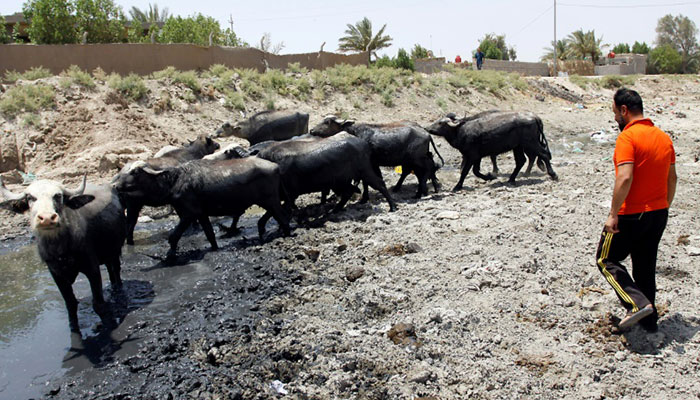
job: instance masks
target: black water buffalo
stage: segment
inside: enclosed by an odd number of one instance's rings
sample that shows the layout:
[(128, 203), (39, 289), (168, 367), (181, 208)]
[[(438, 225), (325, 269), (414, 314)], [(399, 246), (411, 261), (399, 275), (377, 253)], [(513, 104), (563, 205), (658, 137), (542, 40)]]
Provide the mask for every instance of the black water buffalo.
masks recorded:
[[(411, 122), (403, 122), (387, 124), (357, 124), (351, 120), (340, 120), (335, 116), (327, 116), (321, 122), (311, 129), (310, 134), (322, 137), (328, 137), (344, 131), (364, 140), (369, 144), (371, 151), (371, 161), (376, 173), (381, 176), (379, 166), (402, 166), (402, 175), (393, 190), (398, 191), (407, 175), (413, 171), (418, 179), (419, 187), (415, 197), (418, 198), (427, 193), (427, 180), (431, 177), (436, 192), (439, 187), (435, 173), (439, 167), (435, 163), (429, 150), (430, 143), (444, 165), (444, 161), (437, 150), (431, 136), (421, 127)], [(363, 200), (368, 198), (367, 186), (365, 182)]]
[(249, 151), (236, 144), (230, 144), (224, 148), (219, 150), (214, 153), (206, 155), (201, 159), (206, 160), (225, 160), (239, 158), (243, 158), (249, 156)]
[(121, 248), (125, 240), (126, 224), (123, 208), (116, 193), (107, 186), (85, 186), (85, 178), (80, 188), (76, 190), (69, 190), (59, 183), (51, 180), (39, 180), (32, 182), (20, 195), (6, 189), (0, 177), (0, 206), (9, 210), (21, 213), (29, 210), (30, 225), (37, 240), (38, 253), (47, 266), (64, 299), (68, 313), (70, 329), (74, 332), (80, 332), (77, 314), (78, 302), (71, 287), (79, 273), (83, 273), (89, 281), (93, 298), (93, 308), (107, 326), (114, 324), (111, 312), (103, 297), (101, 274), (99, 265), (106, 264), (111, 284), (115, 289), (121, 287), (120, 266)]
[(257, 205), (266, 210), (266, 214), (258, 221), (258, 233), (262, 240), (265, 232), (265, 226), (270, 217), (274, 217), (285, 234), (289, 234), (289, 223), (280, 203), (280, 169), (276, 164), (256, 157), (249, 157), (241, 159), (221, 160), (195, 160), (173, 167), (155, 170), (144, 164), (134, 165), (131, 181), (122, 181), (112, 184), (121, 193), (129, 194), (137, 191), (139, 196), (146, 192), (151, 197), (160, 199), (164, 203), (172, 205), (181, 220), (169, 236), (170, 250), (168, 254), (169, 260), (175, 256), (178, 242), (186, 229), (196, 220), (200, 223), (213, 250), (219, 249), (208, 216), (239, 216), (252, 205)]
[[(493, 109), (467, 116), (460, 118), (454, 113), (449, 113), (445, 116), (455, 122), (462, 121), (466, 122), (498, 113), (503, 113), (504, 111)], [(536, 160), (539, 169), (545, 172), (545, 166), (543, 161), (534, 153), (529, 149), (523, 149), (528, 158), (528, 165), (524, 174), (529, 175)], [(490, 157), (492, 164), (492, 175), (497, 176), (499, 172), (497, 161), (497, 155), (491, 155)], [(550, 158), (551, 160), (551, 153)]]
[(303, 137), (299, 139), (267, 144), (260, 149), (256, 149), (258, 157), (277, 163), (280, 167), (283, 185), (290, 200), (292, 207), (296, 198), (302, 194), (332, 190), (340, 196), (340, 200), (335, 207), (333, 211), (340, 211), (356, 191), (352, 184), (352, 180), (361, 180), (382, 193), (390, 205), (390, 210), (394, 211), (396, 206), (387, 189), (381, 176), (375, 172), (371, 162), (369, 145), (365, 141), (345, 132), (326, 138)]
[(462, 188), (464, 180), (469, 171), (473, 167), (475, 175), (481, 179), (488, 180), (494, 179), (495, 175), (483, 175), (480, 170), (480, 162), (482, 157), (497, 155), (512, 150), (516, 164), (514, 171), (510, 176), (509, 182), (514, 183), (517, 175), (525, 162), (525, 153), (536, 155), (544, 162), (548, 173), (553, 179), (557, 179), (556, 173), (552, 170), (550, 162), (551, 156), (543, 130), (542, 120), (533, 113), (525, 112), (500, 112), (486, 115), (476, 119), (454, 120), (450, 118), (442, 118), (426, 128), (429, 133), (444, 137), (451, 145), (462, 153), (463, 159), (460, 179), (453, 190), (458, 190)]
[[(216, 151), (221, 146), (210, 138), (202, 135), (195, 140), (183, 147), (172, 149), (162, 153), (161, 157), (156, 157), (148, 159), (144, 161), (138, 161), (125, 165), (122, 169), (113, 179), (113, 183), (120, 182), (127, 184), (134, 179), (133, 174), (133, 170), (135, 165), (143, 166), (144, 164), (154, 170), (160, 170), (178, 165), (185, 162), (201, 158)], [(157, 207), (167, 205), (161, 198), (151, 196), (149, 192), (140, 192), (135, 191), (122, 194), (127, 216), (127, 244), (134, 245), (133, 235), (134, 229), (137, 222), (140, 211), (145, 206), (150, 206)]]
[(245, 120), (231, 124), (227, 121), (215, 132), (218, 137), (234, 136), (248, 140), (251, 146), (261, 142), (269, 140), (285, 140), (308, 132), (308, 127), (309, 115), (304, 113), (288, 111), (263, 111), (257, 113)]

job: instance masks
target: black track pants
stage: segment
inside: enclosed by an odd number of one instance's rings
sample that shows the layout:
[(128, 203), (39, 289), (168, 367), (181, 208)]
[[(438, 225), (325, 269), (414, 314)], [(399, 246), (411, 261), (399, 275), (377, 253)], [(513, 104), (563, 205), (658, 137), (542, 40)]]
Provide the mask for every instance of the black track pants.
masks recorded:
[[(619, 232), (614, 234), (603, 231), (598, 247), (596, 256), (598, 268), (612, 287), (623, 305), (629, 311), (635, 312), (649, 304), (655, 305), (655, 296), (656, 290), (655, 275), (658, 245), (665, 229), (668, 218), (668, 208), (639, 214), (623, 215), (618, 216), (618, 224)], [(633, 272), (631, 277), (626, 268), (620, 263), (630, 255)], [(657, 312), (654, 305), (654, 314), (642, 320), (648, 323), (655, 323), (658, 318)]]

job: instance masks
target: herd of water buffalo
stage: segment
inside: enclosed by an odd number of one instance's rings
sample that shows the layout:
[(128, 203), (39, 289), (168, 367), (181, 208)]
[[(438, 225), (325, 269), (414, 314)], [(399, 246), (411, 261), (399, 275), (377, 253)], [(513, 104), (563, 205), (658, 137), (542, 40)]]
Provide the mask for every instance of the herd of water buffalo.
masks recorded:
[[(362, 124), (329, 116), (309, 131), (309, 114), (281, 111), (261, 112), (240, 123), (225, 124), (212, 135), (203, 135), (184, 147), (167, 147), (151, 158), (126, 164), (109, 185), (87, 185), (85, 177), (77, 190), (71, 190), (52, 180), (35, 180), (19, 194), (7, 189), (0, 178), (0, 207), (19, 213), (29, 211), (30, 225), (36, 238), (40, 257), (46, 264), (65, 301), (71, 330), (78, 333), (77, 301), (71, 287), (80, 272), (85, 274), (90, 284), (93, 296), (93, 308), (108, 327), (115, 322), (103, 296), (99, 265), (106, 265), (112, 286), (120, 289), (120, 256), (123, 243), (134, 245), (133, 232), (142, 207), (172, 205), (180, 220), (169, 236), (168, 260), (174, 260), (178, 242), (186, 229), (195, 222), (199, 223), (213, 249), (218, 248), (209, 216), (232, 216), (233, 222), (230, 231), (236, 232), (239, 217), (253, 204), (266, 210), (258, 222), (258, 234), (263, 240), (267, 221), (274, 217), (285, 235), (290, 234), (290, 219), (297, 211), (295, 200), (302, 194), (321, 192), (323, 202), (331, 189), (339, 199), (332, 211), (342, 210), (352, 195), (358, 192), (357, 182), (363, 182), (362, 202), (368, 200), (368, 186), (380, 192), (394, 212), (396, 205), (383, 180), (380, 166), (402, 166), (402, 174), (394, 189), (398, 191), (408, 174), (413, 172), (418, 180), (417, 198), (428, 193), (427, 182), (431, 180), (435, 190), (440, 190), (436, 171), (445, 164), (430, 135), (442, 136), (463, 155), (460, 178), (454, 190), (460, 189), (471, 168), (477, 177), (488, 180), (495, 178), (497, 172), (496, 155), (513, 150), (515, 167), (509, 179), (512, 184), (528, 157), (527, 174), (535, 162), (553, 178), (558, 178), (550, 164), (551, 154), (544, 134), (542, 120), (531, 112), (507, 112), (494, 110), (460, 118), (452, 112), (425, 128), (411, 122), (384, 124)], [(246, 149), (233, 145), (220, 149), (214, 138), (233, 136), (247, 139), (251, 145)], [(484, 175), (480, 169), (481, 158), (491, 156), (494, 172)]]

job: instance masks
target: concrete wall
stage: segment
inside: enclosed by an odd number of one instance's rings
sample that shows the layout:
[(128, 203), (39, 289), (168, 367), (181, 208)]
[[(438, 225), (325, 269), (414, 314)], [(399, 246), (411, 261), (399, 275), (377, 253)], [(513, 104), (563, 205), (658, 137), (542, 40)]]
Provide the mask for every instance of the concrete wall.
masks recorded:
[[(515, 61), (509, 61), (488, 59), (484, 59), (482, 69), (487, 70), (492, 70), (508, 72), (513, 72), (528, 76), (549, 76), (549, 69), (546, 63), (523, 62)], [(473, 63), (473, 68), (476, 69), (476, 62)]]
[(645, 74), (646, 72), (647, 55), (639, 54), (629, 54), (626, 53), (622, 54), (618, 54), (614, 59), (606, 58), (605, 61), (606, 65), (595, 65), (595, 75), (617, 75), (640, 74)]
[(22, 72), (34, 67), (43, 66), (56, 75), (72, 65), (76, 65), (84, 70), (91, 71), (99, 66), (107, 73), (116, 72), (123, 75), (130, 73), (145, 75), (172, 66), (179, 70), (203, 70), (214, 64), (223, 64), (231, 67), (256, 69), (262, 72), (266, 67), (283, 69), (287, 67), (288, 63), (299, 62), (301, 66), (310, 69), (322, 69), (342, 63), (353, 65), (368, 65), (367, 53), (344, 55), (326, 52), (301, 54), (275, 55), (252, 48), (224, 47), (215, 46), (207, 47), (188, 44), (73, 44), (69, 45), (0, 45), (0, 75), (9, 69)]
[(445, 60), (444, 56), (439, 58), (430, 58), (416, 59), (414, 62), (416, 72), (428, 73), (428, 74), (442, 71), (442, 69), (445, 64)]

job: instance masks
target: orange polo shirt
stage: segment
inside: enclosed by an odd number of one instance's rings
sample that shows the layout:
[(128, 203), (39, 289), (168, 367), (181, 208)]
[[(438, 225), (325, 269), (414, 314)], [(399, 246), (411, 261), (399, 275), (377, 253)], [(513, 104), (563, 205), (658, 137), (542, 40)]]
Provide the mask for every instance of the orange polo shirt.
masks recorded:
[(634, 163), (632, 186), (619, 212), (620, 215), (633, 214), (662, 209), (669, 207), (667, 196), (668, 188), (667, 184), (670, 165), (675, 164), (675, 152), (671, 138), (664, 132), (655, 126), (650, 119), (646, 118), (630, 122), (618, 136), (613, 159), (615, 166), (616, 176), (619, 165)]

